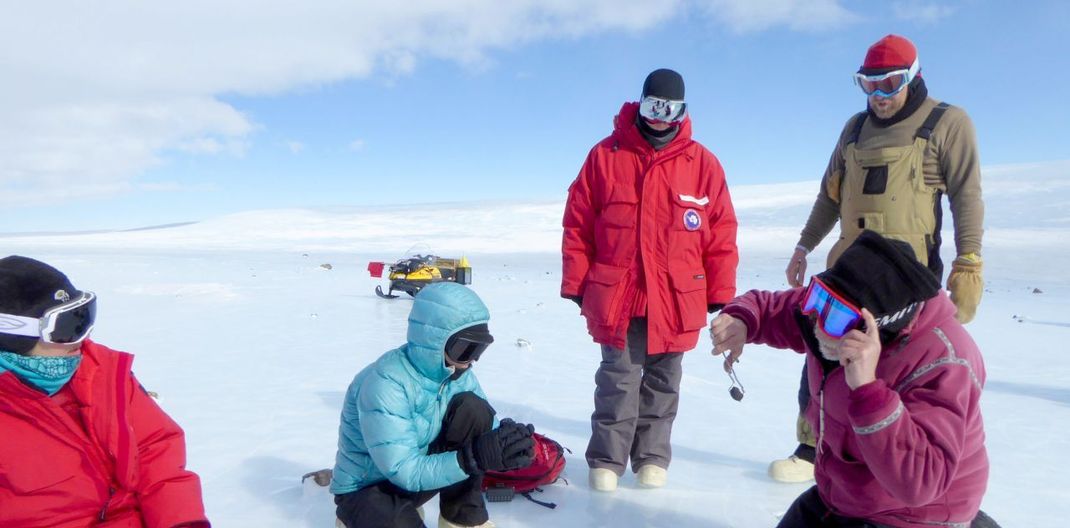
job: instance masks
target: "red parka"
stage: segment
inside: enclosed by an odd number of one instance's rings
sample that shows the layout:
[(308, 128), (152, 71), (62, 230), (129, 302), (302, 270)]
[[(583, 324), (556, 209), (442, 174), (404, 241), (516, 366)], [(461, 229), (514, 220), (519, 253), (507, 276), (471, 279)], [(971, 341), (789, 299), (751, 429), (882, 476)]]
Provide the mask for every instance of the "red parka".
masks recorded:
[(695, 347), (700, 329), (707, 325), (707, 305), (727, 303), (735, 295), (735, 277), (738, 260), (736, 241), (737, 224), (722, 166), (714, 155), (691, 137), (691, 118), (686, 118), (674, 140), (658, 152), (642, 137), (635, 123), (639, 104), (626, 102), (615, 119), (615, 131), (591, 150), (577, 178), (571, 185), (564, 215), (562, 297), (582, 297), (582, 314), (586, 317), (588, 329), (595, 342), (623, 349), (630, 317), (645, 314), (648, 319), (648, 353), (685, 352)]
[(87, 340), (81, 347), (83, 358), (71, 381), (52, 397), (23, 383), (11, 372), (0, 373), (0, 526), (7, 528), (51, 527), (168, 528), (179, 526), (207, 528), (198, 476), (185, 469), (186, 458), (183, 432), (146, 393), (130, 372), (133, 356), (112, 350)]
[(874, 381), (853, 390), (846, 384), (844, 368), (819, 360), (813, 331), (797, 312), (806, 288), (798, 288), (782, 292), (751, 291), (735, 300), (722, 312), (740, 319), (748, 326), (747, 341), (807, 353), (808, 381), (811, 399), (805, 414), (818, 437), (815, 477), (820, 497), (834, 513), (896, 527), (967, 527), (977, 514), (986, 488), (989, 470), (982, 417), (979, 403), (986, 374), (979, 348), (955, 317), (956, 309), (943, 291), (925, 303), (914, 322), (898, 339), (882, 349)]

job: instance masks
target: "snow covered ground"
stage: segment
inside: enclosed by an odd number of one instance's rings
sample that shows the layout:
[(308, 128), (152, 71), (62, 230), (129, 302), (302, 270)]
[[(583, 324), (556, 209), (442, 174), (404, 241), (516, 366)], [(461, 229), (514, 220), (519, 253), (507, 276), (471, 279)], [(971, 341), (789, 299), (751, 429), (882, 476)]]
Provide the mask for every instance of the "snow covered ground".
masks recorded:
[[(659, 490), (638, 490), (630, 473), (614, 495), (589, 491), (583, 454), (589, 430), (594, 374), (599, 357), (573, 304), (558, 297), (561, 202), (557, 203), (491, 203), (325, 210), (253, 211), (186, 225), (121, 232), (0, 236), (0, 253), (37, 257), (67, 272), (77, 286), (99, 293), (100, 313), (95, 340), (136, 354), (135, 371), (145, 386), (161, 394), (161, 405), (186, 429), (190, 467), (202, 476), (208, 513), (216, 527), (333, 527), (333, 504), (327, 490), (299, 483), (302, 473), (333, 465), (340, 404), (351, 377), (385, 350), (402, 343), (410, 299), (378, 299), (365, 267), (369, 260), (394, 260), (419, 242), (443, 256), (468, 255), (474, 268), (473, 287), (490, 306), (496, 343), (475, 368), (499, 414), (530, 423), (571, 449), (564, 482), (548, 487), (541, 498), (558, 503), (553, 511), (523, 500), (490, 504), (491, 516), (501, 527), (584, 526), (643, 527), (769, 527), (807, 485), (776, 484), (764, 474), (769, 461), (789, 454), (794, 446), (795, 398), (802, 359), (791, 352), (749, 346), (737, 371), (747, 393), (739, 404), (728, 396), (729, 381), (705, 338), (686, 358), (669, 485)], [(1070, 445), (1070, 285), (1070, 163), (986, 169), (985, 295), (976, 320), (968, 327), (986, 355), (988, 381), (983, 402), (992, 472), (983, 507), (1005, 527), (1063, 526), (1070, 517), (1070, 482), (1065, 478)], [(792, 184), (732, 187), (740, 223), (739, 290), (785, 288), (783, 270), (817, 189), (817, 181)], [(945, 224), (945, 259), (954, 258), (949, 216)], [(810, 271), (819, 271), (828, 243), (810, 257)], [(92, 225), (91, 219), (71, 219), (72, 228)], [(437, 516), (437, 502), (427, 505), (428, 516)]]

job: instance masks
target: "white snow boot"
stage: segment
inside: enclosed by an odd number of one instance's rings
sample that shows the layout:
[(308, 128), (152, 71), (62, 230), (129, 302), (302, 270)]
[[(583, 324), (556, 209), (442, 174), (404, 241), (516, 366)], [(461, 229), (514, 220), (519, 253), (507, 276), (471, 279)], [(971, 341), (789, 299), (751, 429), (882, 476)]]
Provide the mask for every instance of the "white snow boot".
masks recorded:
[(647, 488), (659, 488), (665, 485), (667, 481), (667, 469), (651, 464), (647, 464), (640, 467), (637, 473), (637, 480), (640, 487)]
[(489, 520), (482, 524), (471, 527), (454, 523), (441, 516), (440, 515), (438, 524), (438, 528), (495, 528), (496, 526), (493, 522)]
[(777, 481), (787, 483), (796, 483), (805, 482), (814, 479), (814, 464), (802, 459), (795, 455), (792, 455), (785, 459), (776, 460), (770, 463), (768, 470), (769, 476)]
[(617, 490), (618, 480), (618, 476), (612, 470), (604, 468), (591, 468), (589, 472), (589, 483), (591, 488), (597, 491), (610, 492)]

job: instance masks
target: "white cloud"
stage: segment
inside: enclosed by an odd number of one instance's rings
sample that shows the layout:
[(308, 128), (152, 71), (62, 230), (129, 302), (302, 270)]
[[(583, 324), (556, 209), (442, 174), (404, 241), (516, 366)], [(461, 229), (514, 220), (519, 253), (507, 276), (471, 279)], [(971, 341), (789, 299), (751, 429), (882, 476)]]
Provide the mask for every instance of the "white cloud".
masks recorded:
[(144, 182), (135, 184), (135, 187), (139, 190), (151, 192), (217, 192), (219, 189), (217, 185), (210, 183), (189, 184), (173, 181), (161, 181), (157, 182)]
[(800, 31), (818, 31), (840, 27), (856, 20), (859, 17), (841, 5), (839, 0), (704, 0), (705, 10), (716, 19), (728, 25), (730, 29), (738, 33), (754, 32), (781, 26)]
[(295, 140), (291, 140), (285, 142), (286, 147), (294, 154), (298, 154), (302, 152), (305, 148), (304, 143)]
[(349, 143), (348, 148), (353, 151), (360, 151), (364, 149), (365, 145), (365, 140), (359, 138), (355, 139)]
[(933, 2), (928, 2), (917, 0), (911, 0), (909, 1), (900, 1), (894, 2), (892, 6), (894, 15), (898, 19), (916, 22), (924, 25), (929, 24), (933, 24), (955, 13), (956, 8), (951, 6), (943, 5)]
[(101, 196), (131, 191), (135, 176), (160, 163), (162, 152), (175, 151), (199, 155), (242, 155), (257, 124), (218, 97), (222, 94), (256, 96), (366, 76), (377, 70), (405, 76), (418, 68), (421, 59), (432, 57), (479, 68), (490, 64), (487, 53), (548, 38), (577, 37), (608, 31), (644, 31), (698, 9), (742, 32), (778, 26), (807, 29), (844, 23), (851, 15), (835, 1), (663, 0), (654, 8), (645, 0), (412, 0), (402, 3), (344, 0), (256, 0), (157, 2), (103, 0), (89, 3), (15, 2), (6, 6), (0, 20), (0, 58), (5, 80), (0, 101), (0, 206), (12, 207), (49, 196), (48, 201)]

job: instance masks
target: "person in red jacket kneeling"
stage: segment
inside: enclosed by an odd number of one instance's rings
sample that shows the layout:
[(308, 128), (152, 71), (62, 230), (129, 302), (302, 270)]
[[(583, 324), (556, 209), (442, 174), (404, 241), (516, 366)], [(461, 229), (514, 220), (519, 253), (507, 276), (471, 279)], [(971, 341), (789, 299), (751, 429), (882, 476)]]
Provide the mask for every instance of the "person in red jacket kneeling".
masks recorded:
[(563, 220), (563, 274), (560, 295), (579, 304), (593, 340), (601, 345), (602, 361), (595, 376), (596, 386), (591, 438), (586, 451), (591, 488), (613, 492), (629, 461), (641, 487), (664, 486), (671, 457), (670, 434), (678, 406), (683, 352), (694, 348), (709, 314), (734, 297), (738, 256), (736, 244), (737, 224), (722, 166), (714, 155), (691, 137), (691, 123), (684, 100), (684, 81), (678, 72), (660, 68), (647, 76), (640, 101), (625, 103), (616, 117), (614, 132), (592, 148), (577, 178), (570, 187)]
[(6, 528), (35, 527), (69, 528), (91, 526), (115, 528), (210, 528), (202, 503), (200, 482), (196, 474), (185, 469), (186, 458), (183, 431), (148, 395), (131, 373), (132, 355), (115, 351), (87, 339), (95, 323), (96, 297), (92, 292), (77, 290), (63, 273), (42, 262), (18, 255), (0, 259), (0, 432), (0, 525)]
[(751, 291), (731, 301), (710, 326), (716, 354), (726, 353), (725, 370), (741, 355), (744, 343), (758, 343), (806, 354), (810, 403), (805, 414), (817, 436), (815, 473), (816, 485), (796, 499), (780, 522), (779, 528), (812, 527), (845, 528), (882, 527), (994, 527), (996, 523), (979, 511), (990, 473), (979, 401), (987, 373), (978, 346), (955, 317), (956, 308), (941, 289), (939, 279), (917, 260), (911, 245), (865, 230), (828, 271), (813, 276), (808, 286), (779, 292)]

